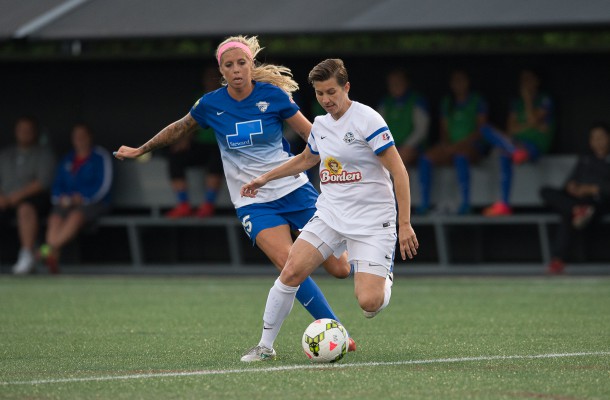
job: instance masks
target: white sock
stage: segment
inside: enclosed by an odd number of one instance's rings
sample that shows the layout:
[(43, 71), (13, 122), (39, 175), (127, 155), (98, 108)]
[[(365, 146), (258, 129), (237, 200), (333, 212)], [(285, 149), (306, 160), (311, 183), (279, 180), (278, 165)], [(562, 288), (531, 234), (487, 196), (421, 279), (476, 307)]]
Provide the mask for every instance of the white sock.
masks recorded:
[(292, 287), (282, 284), (278, 278), (275, 282), (273, 287), (270, 289), (263, 318), (263, 329), (261, 338), (259, 345), (272, 349), (275, 340), (279, 333), (282, 323), (289, 314), (292, 308), (298, 287)]
[(379, 309), (376, 311), (379, 312), (388, 306), (390, 301), (392, 290), (392, 280), (388, 277), (386, 277), (385, 285), (384, 290), (384, 299), (383, 303)]
[(27, 258), (28, 260), (34, 257), (33, 251), (30, 249), (23, 247), (20, 250), (19, 254), (19, 258)]

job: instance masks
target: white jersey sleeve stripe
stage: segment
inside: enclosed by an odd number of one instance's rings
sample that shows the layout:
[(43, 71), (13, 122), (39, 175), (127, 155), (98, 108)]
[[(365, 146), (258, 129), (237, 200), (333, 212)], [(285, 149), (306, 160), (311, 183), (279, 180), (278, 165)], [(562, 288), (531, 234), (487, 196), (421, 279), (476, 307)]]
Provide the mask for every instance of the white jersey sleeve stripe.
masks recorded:
[(382, 126), (384, 127), (380, 128), (374, 132), (369, 136), (366, 139), (367, 142), (371, 140), (381, 133), (389, 130), (390, 129), (386, 126)]
[(381, 147), (376, 150), (375, 149), (375, 154), (377, 154), (378, 155), (389, 147), (394, 145), (395, 144), (394, 141), (392, 141)]

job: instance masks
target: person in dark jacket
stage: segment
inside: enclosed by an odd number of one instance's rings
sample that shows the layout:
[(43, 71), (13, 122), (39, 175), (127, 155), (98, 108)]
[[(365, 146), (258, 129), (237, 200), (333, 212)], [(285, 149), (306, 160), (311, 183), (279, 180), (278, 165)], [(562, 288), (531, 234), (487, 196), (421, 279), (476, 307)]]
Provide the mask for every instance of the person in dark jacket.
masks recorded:
[(74, 149), (62, 159), (57, 169), (55, 178), (52, 188), (52, 198), (53, 208), (48, 220), (48, 225), (46, 235), (46, 242), (39, 250), (39, 256), (45, 263), (51, 273), (57, 273), (60, 252), (62, 247), (74, 238), (85, 225), (93, 221), (108, 210), (110, 206), (110, 192), (112, 181), (112, 159), (109, 153), (101, 147), (93, 145), (93, 137), (90, 128), (83, 124), (78, 124), (73, 127), (72, 134), (72, 142)]
[(600, 123), (592, 127), (589, 137), (590, 153), (580, 156), (576, 166), (562, 189), (558, 189), (546, 187), (541, 190), (541, 195), (545, 203), (562, 217), (553, 251), (553, 258), (547, 269), (550, 274), (559, 274), (563, 272), (565, 267), (564, 260), (567, 254), (574, 231), (583, 229), (610, 209), (610, 126)]

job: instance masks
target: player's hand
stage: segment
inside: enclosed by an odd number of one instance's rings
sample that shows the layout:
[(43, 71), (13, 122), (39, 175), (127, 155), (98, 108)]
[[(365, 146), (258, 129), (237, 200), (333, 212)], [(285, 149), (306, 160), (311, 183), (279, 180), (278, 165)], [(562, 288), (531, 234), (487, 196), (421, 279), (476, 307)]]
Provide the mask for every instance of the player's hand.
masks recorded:
[(118, 151), (113, 152), (114, 157), (120, 160), (122, 160), (126, 158), (130, 158), (131, 159), (136, 158), (144, 154), (144, 152), (138, 148), (134, 148), (126, 146), (121, 146)]
[(242, 197), (248, 197), (252, 198), (256, 197), (259, 188), (263, 186), (267, 183), (262, 177), (259, 177), (254, 179), (250, 182), (242, 186), (240, 193)]
[(411, 259), (417, 254), (417, 250), (419, 246), (418, 240), (412, 227), (410, 224), (403, 224), (399, 226), (399, 240), (401, 256), (404, 261), (407, 257)]

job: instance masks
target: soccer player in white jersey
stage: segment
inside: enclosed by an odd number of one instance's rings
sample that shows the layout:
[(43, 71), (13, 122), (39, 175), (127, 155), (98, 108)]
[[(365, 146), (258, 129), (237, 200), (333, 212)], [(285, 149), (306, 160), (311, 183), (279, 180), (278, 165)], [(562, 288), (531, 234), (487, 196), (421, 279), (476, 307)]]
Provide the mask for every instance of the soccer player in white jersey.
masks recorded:
[[(312, 126), (292, 100), (291, 93), (297, 90), (298, 86), (288, 68), (269, 64), (259, 64), (255, 59), (261, 48), (256, 37), (235, 36), (227, 39), (218, 46), (216, 56), (223, 79), (223, 86), (219, 89), (205, 94), (183, 118), (169, 125), (138, 149), (122, 145), (115, 155), (119, 159), (137, 157), (158, 148), (170, 145), (200, 128), (212, 127), (220, 149), (229, 192), (239, 218), (253, 244), (257, 245), (280, 270), (285, 265), (292, 242), (291, 230), (301, 229), (315, 213), (315, 204), (318, 194), (303, 173), (276, 182), (260, 193), (257, 199), (240, 197), (240, 189), (242, 185), (293, 157), (289, 152), (282, 131), (284, 121), (307, 141)], [(337, 318), (319, 288), (309, 277), (300, 287), (297, 298), (314, 318)], [(337, 277), (344, 278), (350, 275), (350, 267), (344, 254), (329, 258), (324, 265), (328, 272)], [(354, 352), (356, 345), (351, 339), (349, 349)]]
[[(393, 259), (396, 242), (396, 224), (398, 224), (398, 241), (402, 259), (413, 258), (419, 245), (410, 221), (410, 194), (408, 174), (396, 148), (391, 134), (383, 118), (370, 107), (349, 99), (350, 85), (346, 68), (340, 59), (327, 59), (313, 68), (309, 75), (309, 81), (314, 87), (317, 100), (328, 113), (315, 119), (306, 149), (299, 155), (241, 187), (241, 196), (254, 198), (268, 182), (297, 174), (320, 163), (321, 193), (316, 204), (317, 210), (314, 216), (305, 226), (292, 247), (286, 264), (269, 293), (263, 318), (263, 332), (259, 344), (246, 352), (240, 360), (247, 362), (275, 357), (273, 345), (283, 322), (290, 312), (299, 286), (324, 260), (347, 249), (348, 259), (354, 270), (355, 294), (365, 317), (372, 318), (387, 306), (391, 295)], [(260, 354), (273, 355), (261, 358)]]

